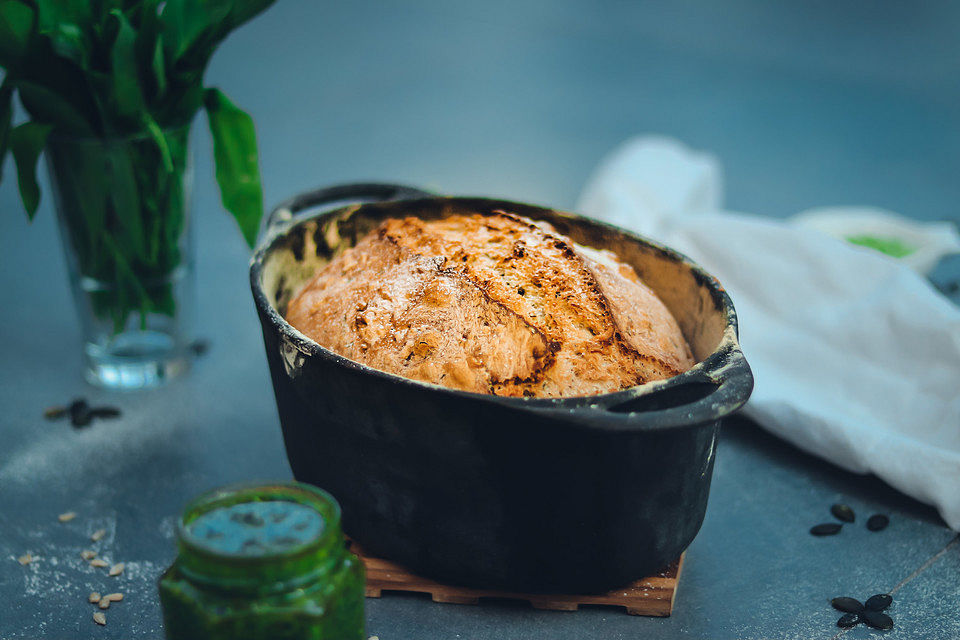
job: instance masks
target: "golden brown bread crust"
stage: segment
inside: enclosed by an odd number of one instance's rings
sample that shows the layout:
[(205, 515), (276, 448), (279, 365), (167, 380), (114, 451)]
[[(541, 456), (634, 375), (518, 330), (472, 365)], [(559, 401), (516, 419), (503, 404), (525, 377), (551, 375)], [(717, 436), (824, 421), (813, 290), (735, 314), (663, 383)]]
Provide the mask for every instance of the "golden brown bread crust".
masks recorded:
[(694, 365), (690, 350), (670, 312), (629, 266), (618, 261), (613, 254), (578, 246), (546, 225), (504, 211), (489, 215), (456, 215), (432, 222), (413, 218), (387, 220), (353, 247), (328, 263), (288, 306), (286, 319), (303, 333), (336, 353), (383, 371), (464, 390), (501, 395), (551, 397), (595, 395), (678, 374)]

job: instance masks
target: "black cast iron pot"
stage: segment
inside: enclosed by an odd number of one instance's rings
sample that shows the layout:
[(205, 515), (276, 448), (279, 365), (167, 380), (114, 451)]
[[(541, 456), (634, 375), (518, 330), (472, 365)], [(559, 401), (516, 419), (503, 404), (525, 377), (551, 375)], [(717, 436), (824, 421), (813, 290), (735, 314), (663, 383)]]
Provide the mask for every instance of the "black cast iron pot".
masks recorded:
[[(300, 195), (273, 210), (266, 235), (251, 262), (251, 284), (260, 320), (288, 457), (296, 479), (328, 489), (342, 504), (344, 529), (373, 554), (400, 562), (422, 575), (457, 584), (532, 592), (589, 593), (616, 587), (660, 569), (677, 558), (697, 534), (705, 514), (720, 420), (745, 404), (754, 381), (738, 344), (736, 316), (730, 299), (714, 278), (679, 253), (613, 227), (571, 214), (504, 200), (438, 196), (402, 186), (370, 184), (332, 187)], [(324, 263), (350, 246), (385, 218), (411, 215), (429, 219), (461, 212), (488, 213), (498, 208), (547, 222), (580, 244), (611, 250), (632, 266), (675, 315), (700, 364), (674, 378), (598, 396), (555, 399), (509, 398), (459, 391), (383, 373), (344, 358), (316, 344), (283, 320), (286, 304)]]

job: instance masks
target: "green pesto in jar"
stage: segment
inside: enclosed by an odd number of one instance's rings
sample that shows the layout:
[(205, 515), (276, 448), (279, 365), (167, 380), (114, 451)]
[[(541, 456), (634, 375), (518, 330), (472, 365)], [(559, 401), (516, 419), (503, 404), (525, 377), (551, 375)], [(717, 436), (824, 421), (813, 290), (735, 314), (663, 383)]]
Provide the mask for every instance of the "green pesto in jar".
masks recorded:
[(160, 579), (160, 595), (167, 640), (329, 640), (364, 640), (364, 568), (359, 559), (346, 548), (340, 525), (340, 508), (330, 494), (308, 485), (297, 484), (230, 487), (203, 495), (187, 506), (178, 526), (178, 557)]

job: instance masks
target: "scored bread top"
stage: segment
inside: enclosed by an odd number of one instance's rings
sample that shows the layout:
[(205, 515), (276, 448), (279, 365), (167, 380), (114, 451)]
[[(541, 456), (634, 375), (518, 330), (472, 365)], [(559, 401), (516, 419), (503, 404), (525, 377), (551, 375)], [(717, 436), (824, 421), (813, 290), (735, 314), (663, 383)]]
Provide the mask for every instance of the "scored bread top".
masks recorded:
[(610, 392), (681, 373), (695, 364), (691, 352), (672, 314), (629, 266), (619, 261), (614, 254), (577, 245), (545, 223), (500, 211), (490, 215), (453, 215), (441, 220), (389, 219), (331, 262), (290, 302), (285, 316), (289, 323), (321, 345), (345, 357), (386, 372), (463, 390), (509, 396), (559, 397), (584, 396)]

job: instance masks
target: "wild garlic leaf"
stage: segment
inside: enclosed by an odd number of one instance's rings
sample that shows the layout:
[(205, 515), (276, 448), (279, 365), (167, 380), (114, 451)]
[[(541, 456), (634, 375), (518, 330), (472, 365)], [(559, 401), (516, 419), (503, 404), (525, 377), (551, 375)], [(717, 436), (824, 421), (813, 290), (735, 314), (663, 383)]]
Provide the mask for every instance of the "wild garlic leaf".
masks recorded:
[(14, 68), (27, 47), (33, 30), (35, 13), (31, 7), (17, 0), (0, 0), (0, 66), (9, 71)]
[(249, 246), (254, 247), (263, 211), (263, 198), (258, 166), (256, 136), (252, 118), (237, 107), (218, 89), (207, 89), (203, 97), (214, 145), (214, 154), (216, 169), (216, 178), (220, 189), (223, 206), (233, 214)]
[(33, 219), (40, 201), (40, 193), (36, 178), (36, 166), (40, 154), (52, 129), (51, 125), (28, 122), (15, 127), (10, 133), (10, 147), (16, 164), (20, 194), (29, 219)]
[(55, 124), (57, 128), (72, 133), (80, 135), (89, 135), (93, 133), (92, 125), (85, 115), (75, 105), (64, 98), (61, 94), (46, 87), (26, 80), (19, 80), (16, 85), (21, 101), (26, 109), (35, 119)]
[(163, 35), (168, 61), (175, 62), (179, 61), (190, 51), (211, 37), (212, 33), (220, 28), (230, 13), (233, 3), (229, 0), (167, 0), (160, 15), (163, 26)]
[(143, 96), (140, 85), (135, 51), (136, 37), (135, 31), (122, 11), (115, 9), (110, 12), (118, 24), (118, 31), (111, 50), (110, 56), (113, 84), (113, 93), (112, 97), (116, 105), (118, 114), (122, 117), (135, 121), (141, 120), (145, 107)]
[(3, 168), (8, 148), (12, 116), (12, 87), (5, 77), (4, 83), (0, 87), (0, 182), (2, 182), (3, 172)]
[(91, 1), (63, 0), (34, 0), (37, 8), (38, 28), (39, 33), (52, 34), (58, 26), (66, 24), (74, 25), (85, 33), (89, 33), (93, 22), (92, 5)]
[(231, 29), (236, 28), (254, 17), (273, 4), (276, 0), (234, 0), (232, 9), (230, 13), (229, 20)]

